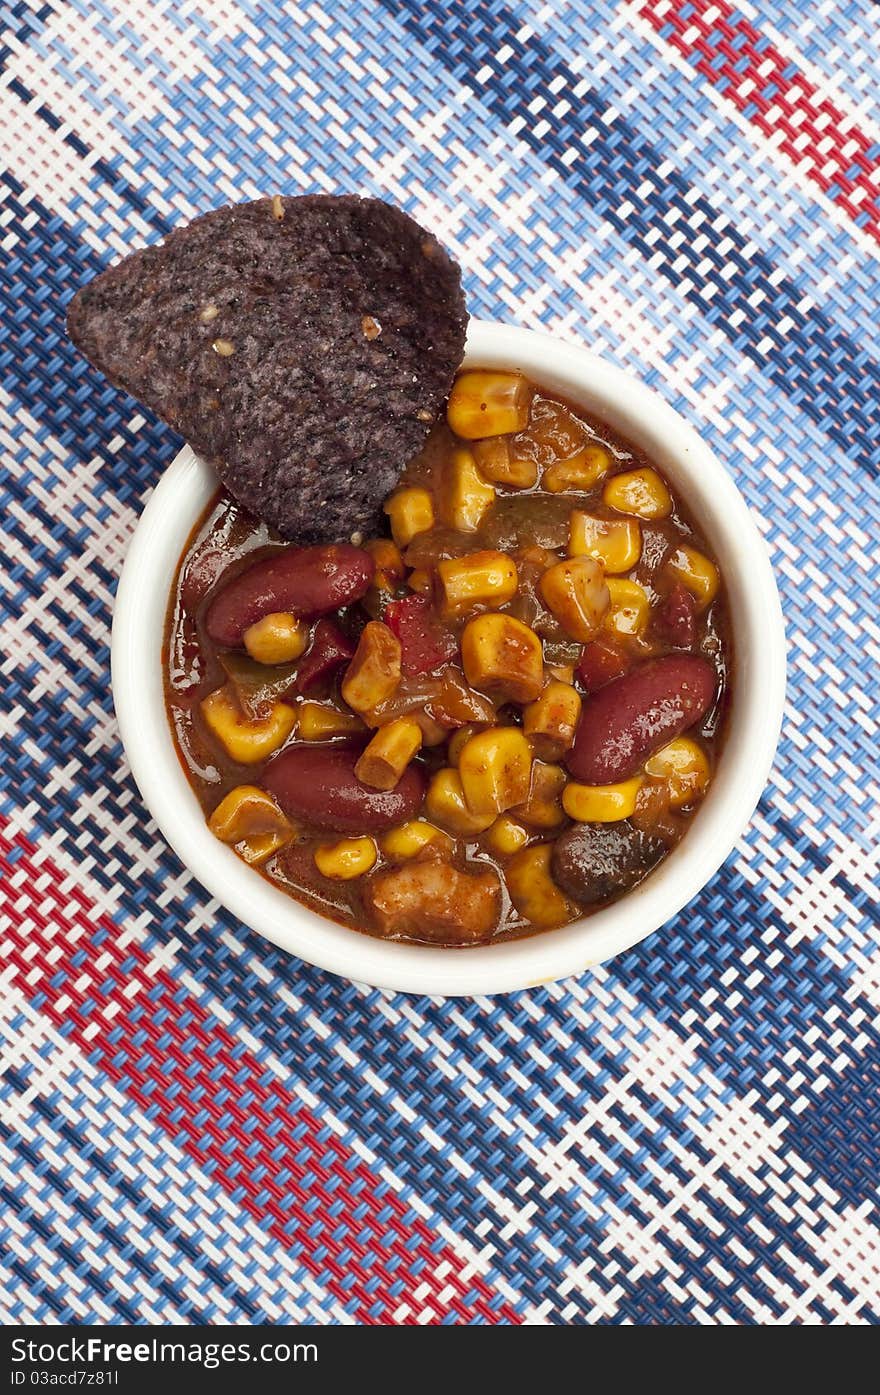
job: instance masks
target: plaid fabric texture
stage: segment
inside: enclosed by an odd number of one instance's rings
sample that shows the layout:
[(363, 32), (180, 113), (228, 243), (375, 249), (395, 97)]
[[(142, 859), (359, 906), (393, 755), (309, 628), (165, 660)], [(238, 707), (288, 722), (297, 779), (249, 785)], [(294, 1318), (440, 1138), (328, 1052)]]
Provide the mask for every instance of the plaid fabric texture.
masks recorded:
[[(551, 0), (543, 5), (419, 0), (25, 0), (0, 6), (0, 525), (0, 674), (0, 1308), (6, 1322), (864, 1324), (880, 1321), (880, 975), (877, 739), (880, 315), (880, 13), (866, 3), (727, 0)], [(553, 331), (616, 359), (656, 389), (703, 432), (744, 493), (770, 548), (782, 592), (790, 649), (789, 698), (771, 785), (733, 857), (678, 919), (609, 966), (557, 986), (491, 1000), (447, 1001), (374, 992), (288, 959), (212, 903), (156, 835), (129, 775), (114, 720), (107, 657), (114, 586), (140, 508), (180, 441), (90, 369), (64, 338), (64, 308), (75, 287), (113, 258), (204, 209), (274, 191), (361, 191), (395, 200), (436, 231), (463, 264), (472, 312)]]

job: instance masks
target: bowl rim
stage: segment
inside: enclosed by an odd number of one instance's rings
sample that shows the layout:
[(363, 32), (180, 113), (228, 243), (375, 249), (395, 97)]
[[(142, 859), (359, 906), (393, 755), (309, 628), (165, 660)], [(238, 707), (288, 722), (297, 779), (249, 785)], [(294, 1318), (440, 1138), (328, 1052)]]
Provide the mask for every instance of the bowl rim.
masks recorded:
[(218, 483), (214, 471), (187, 446), (180, 451), (151, 494), (129, 544), (117, 590), (111, 642), (112, 689), (122, 741), (141, 796), (167, 842), (198, 881), (238, 919), (280, 947), (321, 968), (374, 987), (437, 996), (470, 996), (516, 991), (578, 974), (633, 946), (678, 914), (712, 877), (731, 852), (755, 808), (768, 777), (780, 733), (785, 692), (785, 634), (779, 597), (765, 544), (738, 489), (704, 441), (682, 417), (651, 389), (611, 362), (555, 336), (495, 322), (471, 320), (464, 365), (522, 369), (533, 381), (595, 413), (647, 452), (682, 491), (718, 559), (729, 595), (736, 655), (728, 734), (717, 774), (704, 805), (684, 839), (640, 885), (609, 906), (561, 928), (493, 945), (459, 949), (409, 945), (372, 937), (321, 917), (257, 874), (211, 834), (179, 760), (166, 717), (160, 660), (170, 583), (190, 533)]

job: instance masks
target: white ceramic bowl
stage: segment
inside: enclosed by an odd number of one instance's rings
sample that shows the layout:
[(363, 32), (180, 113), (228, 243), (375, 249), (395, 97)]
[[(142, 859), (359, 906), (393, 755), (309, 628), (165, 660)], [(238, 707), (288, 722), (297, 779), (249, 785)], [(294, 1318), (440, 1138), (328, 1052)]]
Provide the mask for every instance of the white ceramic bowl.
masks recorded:
[(112, 638), (112, 679), (117, 716), (133, 773), (147, 805), (171, 846), (204, 886), (240, 920), (286, 950), (335, 973), (379, 987), (439, 995), (473, 995), (517, 990), (575, 974), (632, 946), (677, 914), (711, 877), (731, 851), (753, 811), (768, 776), (780, 729), (785, 679), (784, 632), (778, 594), (764, 544), (737, 489), (709, 449), (679, 415), (650, 390), (601, 358), (545, 335), (500, 324), (471, 321), (466, 363), (521, 371), (538, 384), (565, 397), (612, 425), (662, 467), (711, 542), (726, 582), (734, 629), (735, 661), (729, 732), (714, 783), (688, 835), (641, 885), (614, 904), (568, 926), (516, 941), (470, 949), (431, 948), (384, 941), (346, 929), (308, 910), (255, 873), (211, 835), (175, 752), (164, 708), (161, 655), (166, 608), (174, 571), (194, 524), (218, 485), (213, 471), (185, 447), (166, 472), (144, 510), (127, 555), (117, 595)]

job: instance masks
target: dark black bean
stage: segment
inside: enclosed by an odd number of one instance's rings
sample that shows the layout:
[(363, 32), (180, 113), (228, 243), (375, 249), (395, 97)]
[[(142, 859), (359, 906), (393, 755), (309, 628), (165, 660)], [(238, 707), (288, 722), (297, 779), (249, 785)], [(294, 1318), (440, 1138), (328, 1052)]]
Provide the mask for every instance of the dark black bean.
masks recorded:
[(553, 878), (564, 892), (581, 904), (590, 905), (630, 889), (641, 880), (667, 849), (662, 841), (643, 832), (627, 821), (623, 820), (612, 823), (585, 823), (575, 825), (560, 836), (554, 846), (551, 865)]

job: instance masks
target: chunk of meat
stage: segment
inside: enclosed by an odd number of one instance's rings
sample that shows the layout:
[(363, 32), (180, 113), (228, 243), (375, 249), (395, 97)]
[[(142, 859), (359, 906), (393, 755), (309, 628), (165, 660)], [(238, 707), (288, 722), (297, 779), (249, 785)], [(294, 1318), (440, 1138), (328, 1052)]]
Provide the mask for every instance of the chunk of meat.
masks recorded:
[(488, 939), (497, 927), (501, 909), (501, 889), (498, 874), (489, 869), (473, 874), (464, 873), (444, 862), (431, 860), (382, 871), (371, 878), (364, 891), (364, 900), (376, 928), (383, 937), (412, 939), (447, 945), (475, 944)]

